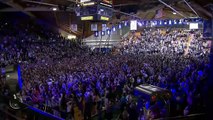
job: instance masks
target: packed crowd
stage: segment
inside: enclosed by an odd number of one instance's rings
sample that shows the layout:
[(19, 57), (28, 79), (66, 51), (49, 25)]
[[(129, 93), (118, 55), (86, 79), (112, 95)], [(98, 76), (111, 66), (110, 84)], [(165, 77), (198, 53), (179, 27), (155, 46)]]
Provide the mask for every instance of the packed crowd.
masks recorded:
[[(105, 118), (109, 120), (113, 118), (113, 112), (118, 105), (121, 112), (120, 118), (124, 120), (131, 120), (155, 118), (169, 116), (165, 113), (162, 113), (163, 108), (159, 105), (155, 111), (151, 109), (156, 103), (150, 105), (147, 100), (143, 102), (144, 109), (152, 111), (149, 115), (144, 113), (140, 113), (140, 109), (137, 108), (137, 103), (134, 99), (133, 91), (134, 87), (140, 84), (150, 84), (168, 89), (172, 92), (172, 98), (170, 102), (172, 116), (203, 112), (205, 108), (204, 93), (204, 88), (207, 79), (209, 64), (207, 57), (197, 58), (197, 52), (204, 51), (208, 52), (195, 36), (192, 41), (193, 46), (188, 47), (190, 55), (184, 56), (186, 37), (176, 38), (179, 34), (184, 36), (182, 32), (174, 31), (166, 32), (163, 36), (159, 31), (145, 30), (139, 36), (131, 35), (123, 42), (119, 50), (124, 54), (92, 54), (87, 48), (83, 48), (76, 43), (66, 40), (58, 34), (34, 24), (27, 25), (26, 23), (22, 25), (13, 23), (8, 23), (6, 29), (1, 29), (0, 34), (1, 38), (0, 45), (0, 53), (1, 67), (12, 64), (21, 64), (23, 87), (20, 93), (24, 102), (32, 105), (41, 109), (45, 108), (46, 111), (63, 118), (74, 119), (74, 108), (78, 108), (84, 115), (85, 120), (91, 119), (91, 114), (97, 113), (100, 120), (103, 119), (102, 111), (105, 110)], [(140, 55), (136, 54), (126, 54), (129, 53), (141, 53)], [(178, 42), (176, 39), (180, 39)]]
[(67, 40), (58, 33), (57, 32), (49, 31), (48, 26), (44, 26), (41, 22), (41, 25), (36, 25), (35, 23), (27, 21), (28, 23), (23, 22), (22, 24), (18, 23), (6, 23), (4, 24), (0, 34), (1, 38), (1, 44), (0, 48), (1, 52), (0, 56), (1, 66), (5, 66), (15, 64), (17, 64), (22, 61), (33, 62), (52, 59), (60, 59), (64, 57), (72, 57), (70, 56), (78, 55), (78, 52), (81, 52), (83, 48), (82, 48), (77, 44), (73, 41)]
[(130, 33), (127, 37), (123, 38), (123, 39), (119, 47), (119, 50), (123, 53), (131, 53), (135, 54), (144, 53), (153, 53), (172, 54), (187, 55), (196, 57), (208, 55), (210, 51), (209, 46), (209, 42), (204, 40), (202, 40), (202, 31), (200, 30), (196, 30), (192, 31), (184, 29), (176, 28), (165, 29), (165, 28), (161, 29), (155, 28), (151, 28), (153, 29), (145, 29), (138, 32)]

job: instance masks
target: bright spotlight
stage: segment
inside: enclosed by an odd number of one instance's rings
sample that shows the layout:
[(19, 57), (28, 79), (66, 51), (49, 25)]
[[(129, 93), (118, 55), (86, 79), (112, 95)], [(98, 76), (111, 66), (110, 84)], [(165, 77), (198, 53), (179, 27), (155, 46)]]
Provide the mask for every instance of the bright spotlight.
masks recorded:
[(57, 11), (57, 8), (55, 7), (51, 9), (54, 11)]

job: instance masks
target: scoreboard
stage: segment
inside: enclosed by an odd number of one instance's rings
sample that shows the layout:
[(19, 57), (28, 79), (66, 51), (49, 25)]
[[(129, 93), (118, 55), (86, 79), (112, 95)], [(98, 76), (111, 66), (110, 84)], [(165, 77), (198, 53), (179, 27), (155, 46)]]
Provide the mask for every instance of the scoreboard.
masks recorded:
[(92, 20), (93, 21), (109, 21), (110, 19), (113, 15), (112, 0), (80, 0), (81, 6), (80, 4), (80, 9), (79, 16), (80, 16), (82, 21)]

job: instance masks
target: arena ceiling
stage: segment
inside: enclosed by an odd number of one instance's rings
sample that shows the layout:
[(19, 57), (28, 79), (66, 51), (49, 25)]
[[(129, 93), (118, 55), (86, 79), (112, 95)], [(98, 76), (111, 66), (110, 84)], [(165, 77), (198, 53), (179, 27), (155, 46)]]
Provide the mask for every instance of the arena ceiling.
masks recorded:
[[(113, 5), (115, 10), (113, 18), (109, 23), (115, 23), (119, 22), (123, 20), (130, 19), (135, 17), (143, 19), (154, 19), (156, 14), (156, 10), (163, 9), (164, 15), (161, 19), (173, 18), (194, 17), (200, 17), (208, 19), (213, 17), (212, 12), (210, 12), (210, 7), (212, 7), (212, 0), (114, 0)], [(0, 0), (0, 13), (4, 13), (6, 14), (10, 12), (22, 12), (30, 16), (39, 18), (44, 20), (70, 33), (75, 34), (79, 36), (83, 34), (83, 28), (85, 28), (85, 23), (81, 22), (78, 17), (76, 17), (74, 9), (76, 5), (76, 0)], [(73, 23), (80, 24), (77, 32), (71, 30), (69, 25)], [(169, 5), (180, 13), (180, 14), (173, 15), (173, 10), (167, 6)], [(52, 11), (53, 7), (57, 7), (59, 9), (56, 11)], [(161, 2), (167, 3), (166, 5)], [(188, 6), (189, 4), (193, 9)]]

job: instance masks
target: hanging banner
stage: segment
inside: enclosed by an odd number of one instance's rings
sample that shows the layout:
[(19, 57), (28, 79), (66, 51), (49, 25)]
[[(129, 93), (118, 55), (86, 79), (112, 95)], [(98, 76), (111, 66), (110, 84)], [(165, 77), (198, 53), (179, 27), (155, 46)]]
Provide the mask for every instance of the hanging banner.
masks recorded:
[(107, 25), (106, 24), (102, 24), (102, 31), (106, 31), (107, 29)]
[(77, 28), (77, 24), (71, 24), (71, 31), (77, 31), (78, 29)]
[(213, 40), (213, 38), (212, 31), (213, 33), (212, 25), (212, 21), (210, 20), (205, 20), (203, 24), (203, 38), (209, 40)]
[(95, 37), (98, 37), (99, 35), (99, 31), (95, 31), (94, 34)]
[(163, 16), (163, 9), (162, 8), (158, 10), (156, 10), (155, 19), (162, 18)]
[(137, 30), (137, 20), (132, 20), (130, 23), (130, 30)]
[(98, 27), (97, 24), (91, 24), (91, 31), (98, 31)]

